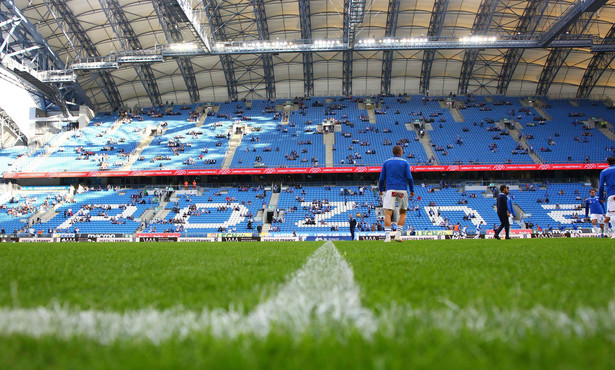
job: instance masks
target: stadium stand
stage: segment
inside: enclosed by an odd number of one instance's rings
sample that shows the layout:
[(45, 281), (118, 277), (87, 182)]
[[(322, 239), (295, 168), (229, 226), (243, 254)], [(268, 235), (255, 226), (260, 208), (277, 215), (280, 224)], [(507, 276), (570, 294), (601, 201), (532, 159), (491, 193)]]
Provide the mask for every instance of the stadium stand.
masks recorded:
[(0, 150), (0, 175), (6, 171), (12, 170), (12, 167), (16, 160), (27, 152), (27, 147), (21, 146), (16, 146), (12, 147), (8, 147)]
[[(190, 185), (172, 190), (165, 188), (127, 189), (94, 187), (72, 195), (68, 190), (47, 192), (43, 186), (34, 191), (22, 191), (0, 199), (0, 225), (7, 234), (17, 233), (23, 235), (36, 234), (47, 235), (57, 233), (85, 233), (133, 235), (139, 230), (146, 233), (180, 233), (187, 236), (205, 236), (212, 233), (258, 233), (259, 228), (271, 235), (346, 235), (348, 231), (348, 219), (351, 214), (358, 219), (357, 231), (363, 235), (379, 235), (383, 229), (383, 214), (377, 188), (366, 182), (342, 186), (309, 185), (282, 186), (278, 194), (262, 186), (204, 188)], [(483, 233), (499, 223), (495, 208), (495, 188), (442, 183), (417, 185), (407, 215), (406, 228), (408, 232), (452, 230), (458, 222), (460, 230), (467, 226), (467, 234), (474, 234), (477, 225), (482, 222)], [(589, 192), (590, 185), (583, 183), (528, 183), (510, 186), (517, 217), (511, 229), (556, 228), (562, 225), (567, 229), (586, 228), (590, 225), (584, 218), (585, 212), (582, 205)]]
[[(357, 97), (350, 99), (338, 97), (285, 100), (259, 100), (212, 104), (206, 114), (200, 104), (142, 109), (133, 114), (97, 115), (87, 127), (57, 134), (22, 167), (20, 172), (56, 172), (69, 171), (221, 168), (228, 155), (228, 168), (278, 167), (325, 167), (328, 155), (331, 159), (330, 166), (379, 166), (390, 154), (392, 145), (404, 145), (404, 155), (411, 165), (448, 164), (515, 164), (542, 163), (600, 163), (615, 150), (614, 133), (615, 112), (600, 102), (577, 100), (574, 106), (567, 100), (538, 100), (544, 106), (540, 111), (516, 98), (497, 96), (488, 98), (473, 96), (454, 101), (464, 120), (456, 122), (449, 108), (444, 104), (450, 97), (428, 98), (418, 96), (398, 97)], [(16, 170), (9, 166), (25, 149), (8, 149), (0, 150), (0, 171)], [(424, 136), (429, 139), (431, 158), (421, 140)], [(330, 139), (333, 144), (328, 154), (325, 141)], [(374, 107), (368, 112), (366, 101)]]
[(246, 187), (236, 188), (204, 189), (202, 194), (198, 195), (186, 194), (180, 194), (176, 201), (169, 202), (166, 207), (167, 213), (164, 218), (155, 218), (151, 220), (145, 221), (145, 232), (183, 232), (192, 236), (202, 236), (209, 233), (224, 232), (253, 233), (258, 228), (255, 218), (259, 211), (267, 207), (271, 194), (262, 187), (251, 188)]

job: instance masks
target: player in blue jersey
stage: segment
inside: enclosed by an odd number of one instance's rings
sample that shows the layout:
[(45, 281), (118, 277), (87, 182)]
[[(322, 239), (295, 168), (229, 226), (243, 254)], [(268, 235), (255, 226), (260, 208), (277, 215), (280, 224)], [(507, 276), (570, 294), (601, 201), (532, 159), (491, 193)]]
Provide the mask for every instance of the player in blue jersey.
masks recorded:
[[(606, 201), (607, 205), (606, 210), (606, 215), (604, 221), (607, 225), (611, 218), (615, 216), (615, 156), (607, 157), (607, 163), (609, 167), (601, 171), (600, 175), (599, 186), (599, 198), (601, 202), (605, 202), (605, 187), (606, 189)], [(610, 237), (615, 239), (615, 234)]]
[[(592, 230), (596, 236), (600, 236), (604, 234), (604, 212), (605, 214), (604, 207), (599, 198), (596, 194), (596, 190), (592, 188), (590, 191), (590, 197), (585, 200), (585, 218), (587, 219), (590, 217), (592, 224)], [(599, 230), (597, 225), (601, 225)]]
[(514, 222), (514, 218), (516, 217), (516, 214), (513, 205), (512, 195), (508, 194), (507, 197), (507, 205), (509, 213), (509, 223), (511, 226)]
[[(383, 198), (383, 207), (385, 210), (385, 242), (391, 242), (391, 218), (396, 206), (396, 202), (399, 209), (399, 217), (397, 221), (397, 230), (395, 236), (395, 241), (402, 242), (401, 233), (405, 223), (406, 215), (406, 211), (408, 207), (408, 199), (414, 196), (413, 180), (408, 162), (402, 158), (403, 148), (397, 145), (393, 147), (393, 157), (384, 162), (381, 171), (379, 181), (379, 190), (380, 194)], [(408, 198), (408, 187), (410, 191)]]
[(473, 238), (478, 239), (480, 238), (480, 237), (483, 224), (483, 221), (480, 221), (476, 226), (475, 237)]

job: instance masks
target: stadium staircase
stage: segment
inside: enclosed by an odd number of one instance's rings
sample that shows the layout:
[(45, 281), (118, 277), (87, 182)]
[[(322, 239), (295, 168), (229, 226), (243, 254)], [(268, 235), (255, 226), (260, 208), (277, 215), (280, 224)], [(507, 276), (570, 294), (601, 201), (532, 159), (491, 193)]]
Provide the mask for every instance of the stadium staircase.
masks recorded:
[(120, 128), (123, 123), (121, 118), (118, 118), (114, 123), (112, 127), (108, 130), (106, 134), (110, 137)]
[(497, 122), (497, 126), (502, 129), (506, 129), (509, 133), (511, 138), (528, 150), (529, 155), (536, 164), (543, 164), (543, 161), (533, 152), (529, 151), (529, 145), (523, 136), (522, 140), (518, 138), (520, 131), (523, 127), (520, 123), (516, 121), (512, 121), (512, 126), (508, 125), (508, 127), (503, 120)]
[(335, 135), (332, 131), (328, 133), (324, 133), (323, 135), (323, 139), (325, 147), (326, 153), (325, 163), (326, 167), (333, 167), (334, 165), (333, 147), (335, 143)]
[(606, 125), (604, 126), (600, 125), (602, 124), (597, 124), (592, 120), (585, 121), (583, 122), (586, 126), (591, 127), (595, 127), (604, 135), (609, 139), (615, 141), (615, 134), (613, 131), (613, 125), (605, 120), (601, 119), (601, 121), (606, 123)]
[[(262, 231), (263, 233), (267, 233), (270, 229), (272, 224), (268, 222), (267, 214), (262, 210), (258, 212), (261, 213), (262, 225)], [(271, 196), (268, 209), (276, 209), (279, 201), (280, 195), (280, 193), (272, 193)], [(256, 218), (255, 216), (255, 220), (258, 221), (258, 213)], [(274, 216), (278, 217), (280, 215), (274, 214)]]
[(228, 148), (225, 155), (223, 164), (221, 169), (230, 169), (233, 161), (233, 158), (237, 149), (241, 144), (243, 138), (243, 134), (239, 134), (233, 133), (230, 138)]
[(369, 121), (369, 123), (373, 124), (377, 123), (373, 104), (369, 103), (364, 105), (368, 115)]
[(124, 171), (129, 170), (133, 164), (137, 161), (142, 152), (148, 147), (156, 136), (162, 135), (166, 132), (167, 128), (160, 125), (155, 129), (146, 129), (141, 141), (134, 151), (130, 156), (129, 159), (122, 169)]
[(526, 106), (530, 106), (533, 107), (536, 112), (547, 121), (552, 121), (552, 117), (543, 109), (546, 105), (545, 102), (539, 99), (536, 99), (533, 103), (533, 105), (530, 105), (528, 101)]
[(412, 124), (407, 123), (406, 128), (410, 131), (415, 131), (416, 138), (419, 138), (419, 142), (422, 144), (427, 156), (427, 159), (432, 158), (436, 159), (433, 165), (439, 165), (439, 161), (430, 143), (431, 139), (429, 133), (429, 131), (433, 130), (433, 127), (431, 123), (425, 123), (425, 135), (421, 138), (419, 134), (415, 129)]
[(449, 109), (449, 110), (455, 121), (456, 122), (465, 122), (465, 120), (459, 109), (455, 108), (454, 108)]
[(615, 141), (615, 133), (613, 133), (612, 128), (613, 128), (612, 124), (608, 123), (607, 122), (607, 127), (599, 127), (599, 131), (603, 133), (605, 136), (611, 140)]
[(65, 131), (54, 138), (52, 142), (51, 142), (45, 147), (43, 155), (36, 156), (28, 165), (29, 168), (34, 168), (39, 167), (39, 164), (46, 162), (48, 158), (62, 147), (66, 140), (70, 138), (71, 134), (76, 133), (73, 131)]
[(455, 107), (453, 107), (449, 108), (446, 103), (446, 101), (441, 100), (439, 103), (440, 107), (444, 109), (448, 109), (455, 122), (465, 122), (465, 119), (460, 111), (457, 107), (464, 103), (458, 102), (460, 101), (455, 101)]

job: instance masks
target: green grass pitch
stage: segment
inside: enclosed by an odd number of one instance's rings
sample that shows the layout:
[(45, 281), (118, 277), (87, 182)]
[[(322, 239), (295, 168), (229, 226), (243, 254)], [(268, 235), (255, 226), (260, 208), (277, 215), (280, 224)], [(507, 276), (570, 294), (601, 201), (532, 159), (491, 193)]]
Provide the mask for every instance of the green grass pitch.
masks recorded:
[[(334, 242), (334, 248), (325, 249), (324, 242), (160, 243), (0, 244), (0, 369), (53, 368), (196, 368), (205, 369), (262, 368), (340, 369), (345, 368), (486, 368), (535, 369), (615, 368), (615, 243), (609, 239), (562, 239), (407, 241), (403, 243), (361, 242)], [(303, 316), (287, 308), (309, 306), (321, 298), (328, 302), (314, 306)], [(258, 323), (269, 320), (266, 330)]]

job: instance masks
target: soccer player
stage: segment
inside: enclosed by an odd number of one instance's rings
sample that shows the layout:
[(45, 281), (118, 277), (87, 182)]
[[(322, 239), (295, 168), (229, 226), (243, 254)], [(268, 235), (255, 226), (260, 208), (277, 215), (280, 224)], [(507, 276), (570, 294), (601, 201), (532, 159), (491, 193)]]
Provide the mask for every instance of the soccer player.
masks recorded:
[(481, 230), (483, 225), (483, 221), (480, 221), (480, 223), (476, 225), (476, 233), (474, 238), (477, 239), (479, 239), (481, 234)]
[[(596, 191), (593, 187), (590, 191), (590, 197), (585, 200), (585, 218), (588, 219), (588, 215), (591, 215), (592, 229), (595, 235), (599, 237), (604, 233), (604, 205), (600, 201), (599, 197), (596, 195)], [(600, 232), (597, 226), (599, 224), (600, 226)]]
[[(413, 179), (408, 162), (402, 158), (403, 150), (401, 146), (397, 145), (393, 147), (393, 157), (384, 162), (381, 171), (379, 181), (379, 191), (381, 196), (383, 196), (383, 207), (385, 210), (385, 242), (391, 242), (391, 219), (393, 212), (396, 207), (396, 202), (399, 209), (399, 218), (397, 221), (397, 230), (395, 234), (395, 241), (401, 242), (401, 233), (405, 223), (406, 215), (406, 211), (408, 207), (408, 199), (414, 197)], [(408, 188), (409, 186), (410, 192), (408, 197)]]
[[(611, 217), (615, 216), (615, 156), (607, 157), (607, 163), (609, 167), (601, 171), (600, 175), (599, 194), (599, 198), (601, 202), (605, 202), (605, 183), (606, 185), (606, 196), (607, 200), (606, 215), (604, 221), (606, 223), (610, 222)], [(610, 237), (615, 239), (615, 233)]]
[(499, 235), (503, 228), (505, 229), (506, 235), (505, 239), (510, 239), (510, 225), (509, 221), (510, 213), (508, 209), (508, 198), (509, 190), (508, 186), (502, 184), (500, 187), (500, 192), (497, 197), (497, 213), (500, 220), (501, 224), (495, 231), (495, 238), (499, 240), (500, 239)]
[(513, 205), (512, 196), (509, 194), (507, 197), (507, 207), (510, 215), (509, 218), (509, 224), (513, 224), (514, 223), (514, 219), (516, 216)]

